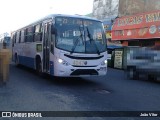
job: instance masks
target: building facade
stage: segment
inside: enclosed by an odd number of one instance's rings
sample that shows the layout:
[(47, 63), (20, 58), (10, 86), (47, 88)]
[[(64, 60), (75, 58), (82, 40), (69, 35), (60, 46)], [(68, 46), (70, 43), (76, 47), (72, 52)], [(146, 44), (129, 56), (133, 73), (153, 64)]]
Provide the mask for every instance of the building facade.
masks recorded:
[(101, 20), (106, 19), (111, 16), (115, 16), (120, 17), (124, 16), (133, 15), (137, 14), (142, 13), (153, 11), (160, 10), (160, 0), (94, 0), (93, 3), (93, 7), (92, 16), (96, 18)]
[(111, 19), (111, 20), (113, 27), (111, 27), (112, 34), (111, 41), (113, 42), (117, 41), (121, 42), (123, 46), (151, 46), (160, 45), (160, 0), (94, 0), (93, 5), (93, 17), (98, 18), (96, 19), (104, 20), (110, 18), (112, 17), (110, 16), (115, 16), (115, 20)]

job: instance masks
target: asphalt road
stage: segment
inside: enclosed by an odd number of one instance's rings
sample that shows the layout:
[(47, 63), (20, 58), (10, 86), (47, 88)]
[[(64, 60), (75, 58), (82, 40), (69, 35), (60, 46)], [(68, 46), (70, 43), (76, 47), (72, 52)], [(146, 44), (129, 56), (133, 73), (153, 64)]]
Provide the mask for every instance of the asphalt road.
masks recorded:
[[(49, 76), (42, 78), (36, 75), (33, 71), (23, 67), (18, 68), (11, 64), (10, 69), (10, 78), (6, 86), (0, 86), (0, 111), (160, 111), (160, 83), (153, 82), (145, 80), (146, 79), (140, 80), (127, 80), (122, 70), (119, 70), (108, 68), (108, 72), (106, 76), (96, 77), (74, 78), (63, 78), (55, 79)], [(58, 119), (65, 120), (63, 119), (72, 120), (118, 120), (137, 120), (141, 119), (146, 120), (151, 119), (155, 120), (159, 120), (160, 118), (147, 118), (125, 117), (126, 118), (120, 117), (113, 117), (115, 118), (103, 117), (69, 117), (63, 118), (60, 117), (56, 118), (43, 118), (44, 120), (52, 119), (50, 120)], [(13, 120), (8, 118), (2, 119), (7, 120)]]

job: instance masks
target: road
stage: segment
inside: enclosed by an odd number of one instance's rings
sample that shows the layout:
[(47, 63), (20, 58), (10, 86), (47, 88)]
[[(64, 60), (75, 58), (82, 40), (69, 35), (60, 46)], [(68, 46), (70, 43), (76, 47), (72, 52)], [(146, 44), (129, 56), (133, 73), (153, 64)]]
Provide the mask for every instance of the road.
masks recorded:
[[(6, 86), (0, 86), (0, 111), (160, 111), (160, 83), (153, 82), (145, 80), (146, 79), (140, 80), (127, 80), (122, 70), (113, 69), (108, 67), (108, 72), (106, 76), (77, 78), (67, 78), (55, 79), (49, 76), (42, 78), (36, 75), (33, 71), (28, 69), (24, 67), (15, 67), (13, 63), (10, 66), (10, 78)], [(128, 117), (130, 118), (118, 118), (120, 117), (110, 118), (97, 117), (95, 118), (83, 117), (84, 120), (138, 120), (142, 118)], [(77, 118), (71, 117), (73, 118), (65, 118), (69, 120), (72, 119), (80, 120), (83, 118)], [(145, 120), (152, 119), (150, 118), (143, 118)], [(154, 120), (159, 120), (160, 118), (154, 118)], [(52, 118), (44, 118), (47, 119), (54, 119)], [(56, 118), (59, 119), (65, 120), (62, 118)], [(5, 120), (10, 120), (9, 118)]]

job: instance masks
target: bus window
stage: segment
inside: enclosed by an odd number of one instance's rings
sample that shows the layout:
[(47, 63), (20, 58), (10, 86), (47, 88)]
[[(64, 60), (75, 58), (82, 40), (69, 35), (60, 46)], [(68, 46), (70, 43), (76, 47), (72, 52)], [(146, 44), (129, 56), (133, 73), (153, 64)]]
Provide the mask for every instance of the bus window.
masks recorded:
[(14, 33), (11, 33), (11, 35), (12, 47), (14, 47)]
[(25, 31), (23, 29), (21, 32), (21, 43), (25, 42), (24, 41), (24, 39), (25, 33), (24, 35)]
[(27, 27), (26, 34), (26, 42), (33, 42), (34, 29), (34, 27), (29, 27), (28, 29)]
[(14, 44), (15, 43), (14, 39), (15, 37), (15, 33), (12, 33), (12, 43)]
[(27, 38), (26, 34), (27, 32), (25, 31), (27, 31), (25, 27), (24, 32), (24, 42), (27, 42)]
[(20, 32), (18, 30), (16, 37), (16, 43), (20, 42), (19, 41), (19, 36)]
[(39, 24), (35, 26), (35, 32), (34, 41), (42, 41), (42, 26), (43, 25)]
[(21, 31), (19, 31), (19, 43), (21, 43)]

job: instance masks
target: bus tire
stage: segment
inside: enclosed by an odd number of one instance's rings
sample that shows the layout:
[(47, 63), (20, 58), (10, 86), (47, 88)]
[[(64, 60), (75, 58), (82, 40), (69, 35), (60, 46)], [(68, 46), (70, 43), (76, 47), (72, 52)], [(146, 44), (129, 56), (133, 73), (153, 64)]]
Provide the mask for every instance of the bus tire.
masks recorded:
[(18, 56), (19, 55), (15, 54), (15, 64), (17, 68), (19, 65)]
[(41, 58), (36, 58), (36, 73), (40, 76), (42, 76), (42, 63), (40, 59)]

